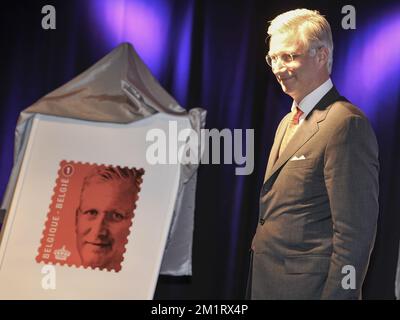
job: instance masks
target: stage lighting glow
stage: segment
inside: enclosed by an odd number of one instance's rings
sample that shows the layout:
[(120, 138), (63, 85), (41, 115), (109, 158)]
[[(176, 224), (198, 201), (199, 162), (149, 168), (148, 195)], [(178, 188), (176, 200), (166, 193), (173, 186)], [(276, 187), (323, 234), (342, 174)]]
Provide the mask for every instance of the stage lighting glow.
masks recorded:
[[(400, 33), (400, 6), (396, 9), (392, 10), (388, 14), (371, 19), (370, 24), (363, 26), (357, 26), (357, 30), (354, 31), (354, 39), (348, 48), (346, 57), (340, 56), (334, 63), (334, 79), (338, 86), (341, 93), (363, 109), (372, 121), (378, 112), (382, 112), (381, 107), (388, 98), (397, 96), (398, 85), (400, 80), (400, 39), (398, 36)], [(386, 109), (385, 112), (391, 112)]]
[(169, 8), (164, 0), (155, 0), (151, 1), (141, 0), (91, 0), (90, 5), (90, 10), (95, 15), (96, 21), (96, 28), (101, 28), (98, 33), (105, 38), (110, 47), (115, 47), (122, 42), (130, 42), (155, 75), (159, 73), (162, 63), (162, 56), (169, 25)]

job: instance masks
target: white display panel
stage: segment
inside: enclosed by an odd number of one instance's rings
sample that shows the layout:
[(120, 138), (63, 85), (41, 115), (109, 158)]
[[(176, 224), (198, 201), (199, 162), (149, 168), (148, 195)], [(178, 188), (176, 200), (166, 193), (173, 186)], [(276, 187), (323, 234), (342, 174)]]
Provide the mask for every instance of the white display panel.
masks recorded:
[[(177, 117), (164, 114), (158, 114), (127, 125), (83, 121), (57, 117), (40, 115), (35, 116), (12, 202), (2, 231), (0, 249), (0, 299), (151, 299), (153, 296), (178, 190), (180, 167), (179, 163), (151, 165), (146, 158), (146, 151), (151, 142), (146, 141), (146, 135), (150, 129), (157, 128), (168, 134), (171, 120), (176, 124), (178, 132), (191, 126), (186, 117)], [(36, 258), (48, 214), (61, 161), (66, 161), (144, 169), (139, 197), (136, 203), (135, 215), (125, 247), (124, 259), (118, 272), (58, 264), (54, 265), (56, 289), (43, 289), (43, 282), (47, 275), (42, 273), (45, 262), (37, 263)], [(180, 146), (182, 142), (172, 141)]]

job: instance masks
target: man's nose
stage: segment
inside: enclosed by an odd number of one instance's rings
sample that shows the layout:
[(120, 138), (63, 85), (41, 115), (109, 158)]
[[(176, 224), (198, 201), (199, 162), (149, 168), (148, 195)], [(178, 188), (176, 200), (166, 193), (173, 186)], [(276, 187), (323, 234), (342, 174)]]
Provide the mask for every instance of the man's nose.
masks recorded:
[(103, 214), (99, 214), (93, 223), (92, 228), (92, 234), (93, 234), (98, 237), (99, 236), (106, 236), (108, 235), (107, 218), (106, 220), (107, 217), (105, 213), (101, 213)]
[(272, 70), (275, 75), (278, 75), (285, 72), (286, 71), (286, 67), (285, 64), (282, 63), (281, 59), (277, 59), (277, 60), (274, 64), (273, 63)]

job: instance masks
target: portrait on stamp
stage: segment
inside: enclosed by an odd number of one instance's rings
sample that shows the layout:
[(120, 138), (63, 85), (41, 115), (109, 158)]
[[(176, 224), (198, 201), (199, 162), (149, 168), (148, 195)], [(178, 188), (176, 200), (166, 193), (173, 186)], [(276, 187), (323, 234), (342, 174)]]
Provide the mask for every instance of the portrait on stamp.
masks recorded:
[(36, 261), (40, 263), (65, 265), (105, 270), (117, 272), (121, 270), (123, 258), (134, 217), (144, 170), (140, 169), (116, 166), (84, 163), (63, 160), (61, 162), (42, 237)]

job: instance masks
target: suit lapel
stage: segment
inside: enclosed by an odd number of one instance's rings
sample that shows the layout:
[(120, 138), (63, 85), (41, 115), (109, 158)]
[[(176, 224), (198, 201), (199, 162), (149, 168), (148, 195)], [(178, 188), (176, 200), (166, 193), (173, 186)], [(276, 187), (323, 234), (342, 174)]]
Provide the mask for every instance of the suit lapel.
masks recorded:
[(263, 181), (266, 181), (267, 177), (269, 177), (273, 166), (278, 158), (279, 148), (281, 144), (283, 137), (287, 127), (290, 116), (290, 112), (282, 121), (282, 123), (277, 132), (270, 154), (265, 175), (265, 180)]
[(274, 143), (268, 163), (264, 184), (268, 183), (269, 181), (280, 168), (309, 140), (312, 136), (316, 134), (319, 129), (318, 123), (324, 120), (328, 111), (330, 105), (339, 100), (344, 100), (340, 96), (335, 87), (333, 87), (316, 105), (293, 136), (286, 148), (281, 155), (275, 162), (279, 149), (287, 124), (288, 119), (287, 117), (286, 122), (281, 131), (282, 132), (277, 133), (277, 138)]

